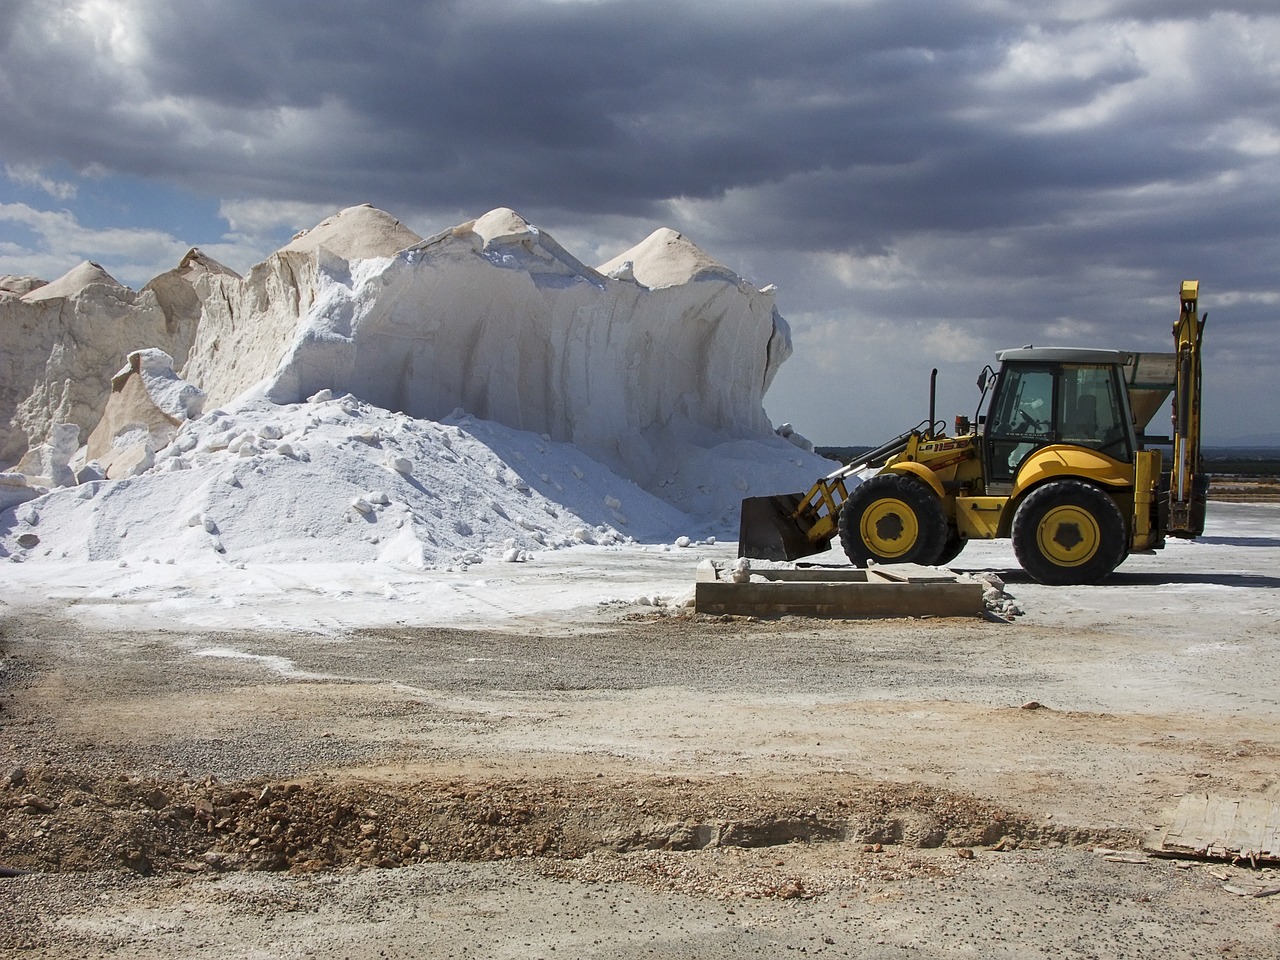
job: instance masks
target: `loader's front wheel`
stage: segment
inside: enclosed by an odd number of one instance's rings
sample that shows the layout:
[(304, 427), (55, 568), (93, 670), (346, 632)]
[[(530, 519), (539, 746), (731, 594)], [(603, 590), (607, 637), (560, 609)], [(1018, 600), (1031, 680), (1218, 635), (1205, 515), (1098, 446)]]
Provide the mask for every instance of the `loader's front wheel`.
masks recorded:
[(1021, 566), (1038, 582), (1050, 585), (1094, 584), (1109, 575), (1127, 555), (1127, 540), (1125, 523), (1119, 507), (1105, 491), (1080, 480), (1059, 480), (1045, 485), (1031, 492), (1018, 508), (1012, 523), (1012, 538), (1015, 553)]
[(962, 538), (957, 530), (950, 528), (939, 556), (934, 561), (934, 565), (945, 566), (958, 557), (965, 547), (968, 541)]
[(941, 501), (924, 483), (912, 477), (895, 474), (881, 474), (862, 483), (853, 490), (841, 509), (838, 526), (842, 545), (851, 563), (864, 568), (869, 562), (934, 564), (942, 551), (949, 530)]

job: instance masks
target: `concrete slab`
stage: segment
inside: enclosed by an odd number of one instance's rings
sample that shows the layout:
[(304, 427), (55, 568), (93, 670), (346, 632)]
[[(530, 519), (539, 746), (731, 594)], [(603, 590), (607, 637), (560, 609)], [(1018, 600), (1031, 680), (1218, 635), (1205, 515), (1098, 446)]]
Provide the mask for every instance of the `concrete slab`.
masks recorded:
[(895, 576), (881, 575), (888, 568), (878, 567), (872, 569), (807, 567), (792, 568), (752, 567), (749, 583), (720, 578), (720, 569), (700, 570), (695, 587), (695, 611), (711, 615), (774, 617), (787, 615), (829, 618), (980, 617), (983, 609), (983, 588), (981, 583), (960, 580), (956, 574), (931, 568), (904, 569)]

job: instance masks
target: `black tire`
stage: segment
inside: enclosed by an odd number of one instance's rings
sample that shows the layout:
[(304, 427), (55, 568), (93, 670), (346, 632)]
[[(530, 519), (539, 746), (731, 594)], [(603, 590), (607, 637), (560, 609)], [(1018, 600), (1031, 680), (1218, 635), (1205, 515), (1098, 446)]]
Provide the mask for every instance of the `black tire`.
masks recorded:
[(934, 565), (941, 566), (947, 565), (957, 557), (969, 542), (960, 536), (958, 531), (953, 528), (949, 528), (947, 537), (939, 556), (934, 560)]
[(1030, 493), (1017, 509), (1012, 524), (1012, 537), (1015, 554), (1024, 570), (1040, 583), (1051, 585), (1094, 584), (1107, 577), (1127, 555), (1127, 536), (1124, 518), (1115, 501), (1102, 489), (1080, 480), (1060, 480), (1048, 483)]
[(862, 483), (853, 490), (841, 509), (838, 524), (841, 542), (846, 554), (854, 565), (864, 568), (870, 560), (879, 563), (912, 563), (933, 565), (940, 554), (947, 535), (947, 522), (941, 501), (924, 483), (912, 477), (898, 474), (881, 474)]

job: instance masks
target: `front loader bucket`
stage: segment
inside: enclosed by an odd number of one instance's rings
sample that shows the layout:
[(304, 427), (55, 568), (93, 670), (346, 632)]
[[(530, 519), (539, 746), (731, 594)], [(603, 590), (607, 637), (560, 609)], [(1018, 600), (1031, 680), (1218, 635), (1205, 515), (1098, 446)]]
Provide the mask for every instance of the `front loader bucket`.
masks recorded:
[(804, 526), (792, 515), (806, 499), (806, 493), (795, 493), (742, 499), (738, 556), (763, 560), (790, 561), (820, 553), (828, 548), (828, 542), (813, 543), (808, 537)]

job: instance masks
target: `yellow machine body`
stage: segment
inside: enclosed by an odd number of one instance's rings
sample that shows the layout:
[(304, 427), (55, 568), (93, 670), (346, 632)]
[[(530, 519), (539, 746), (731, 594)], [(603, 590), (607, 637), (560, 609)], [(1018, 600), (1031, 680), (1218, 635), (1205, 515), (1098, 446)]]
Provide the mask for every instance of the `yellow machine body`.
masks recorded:
[[(1206, 479), (1200, 461), (1200, 356), (1205, 318), (1197, 316), (1198, 281), (1183, 281), (1173, 354), (1134, 354), (1117, 351), (1025, 347), (999, 353), (1000, 372), (979, 381), (985, 393), (994, 384), (987, 416), (979, 419), (979, 428), (948, 438), (931, 420), (815, 483), (807, 492), (744, 500), (739, 551), (742, 556), (792, 560), (824, 551), (839, 535), (851, 560), (946, 562), (969, 540), (1013, 537), (1020, 562), (1041, 582), (1093, 582), (1132, 552), (1162, 548), (1165, 536), (1194, 537), (1203, 532)], [(1173, 438), (1148, 437), (1142, 429), (1171, 392)], [(1172, 446), (1168, 464), (1151, 443)], [(874, 475), (873, 493), (860, 492), (860, 484)]]

